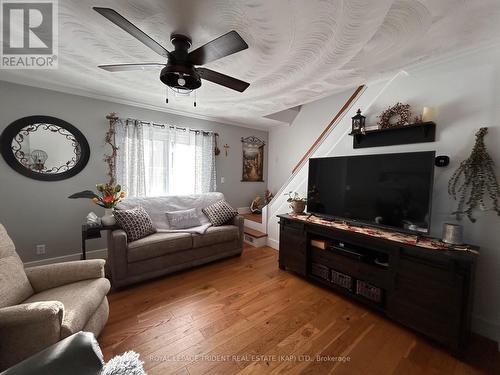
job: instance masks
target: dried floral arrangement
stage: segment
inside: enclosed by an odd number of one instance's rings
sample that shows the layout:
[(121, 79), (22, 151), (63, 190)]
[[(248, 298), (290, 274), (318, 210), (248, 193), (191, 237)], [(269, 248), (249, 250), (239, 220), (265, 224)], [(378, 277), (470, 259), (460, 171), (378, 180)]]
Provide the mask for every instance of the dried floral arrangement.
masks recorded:
[(463, 161), (452, 176), (448, 184), (448, 192), (456, 201), (458, 198), (458, 205), (457, 210), (453, 213), (459, 221), (465, 214), (471, 222), (477, 221), (473, 216), (473, 210), (477, 208), (484, 210), (488, 209), (485, 203), (485, 198), (490, 198), (492, 207), (490, 209), (496, 212), (500, 217), (500, 209), (498, 205), (498, 200), (500, 191), (494, 168), (494, 162), (488, 153), (484, 142), (484, 138), (489, 129), (483, 126), (476, 134), (476, 141), (469, 158)]
[(109, 120), (109, 128), (105, 136), (105, 143), (111, 146), (111, 154), (104, 154), (104, 161), (107, 163), (108, 167), (109, 184), (112, 185), (115, 183), (115, 167), (116, 159), (118, 148), (114, 143), (115, 139), (115, 125), (118, 120), (118, 118), (114, 112), (105, 117)]
[[(410, 106), (409, 104), (405, 104), (398, 102), (394, 106), (390, 107), (378, 116), (379, 120), (377, 124), (378, 124), (380, 129), (390, 128), (396, 126), (401, 126), (409, 124), (411, 115)], [(399, 120), (394, 123), (389, 122), (394, 116), (399, 116)]]

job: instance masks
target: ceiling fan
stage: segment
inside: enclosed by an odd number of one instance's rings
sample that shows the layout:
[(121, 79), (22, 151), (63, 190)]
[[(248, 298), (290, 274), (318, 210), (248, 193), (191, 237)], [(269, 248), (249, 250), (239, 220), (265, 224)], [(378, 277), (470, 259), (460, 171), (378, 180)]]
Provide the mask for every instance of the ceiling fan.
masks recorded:
[(248, 45), (236, 31), (231, 31), (188, 53), (192, 43), (191, 39), (187, 36), (175, 33), (171, 35), (171, 41), (175, 48), (173, 52), (170, 52), (117, 12), (111, 8), (93, 7), (94, 10), (137, 39), (167, 60), (165, 63), (139, 63), (99, 65), (99, 68), (112, 72), (157, 69), (161, 68), (160, 79), (164, 84), (178, 92), (189, 92), (201, 87), (201, 79), (241, 92), (245, 90), (251, 84), (203, 67), (196, 67), (247, 49)]

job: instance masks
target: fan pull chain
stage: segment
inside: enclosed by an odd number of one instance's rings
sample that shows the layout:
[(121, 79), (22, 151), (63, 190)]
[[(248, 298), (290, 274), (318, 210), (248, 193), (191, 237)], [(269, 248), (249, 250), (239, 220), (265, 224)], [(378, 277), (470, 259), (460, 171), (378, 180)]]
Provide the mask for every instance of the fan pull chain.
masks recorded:
[(197, 98), (196, 100), (197, 95), (196, 91), (198, 90), (194, 90), (194, 107), (198, 106), (197, 105)]
[(170, 103), (169, 102), (168, 96), (169, 92), (169, 89), (167, 85), (166, 87), (166, 104)]

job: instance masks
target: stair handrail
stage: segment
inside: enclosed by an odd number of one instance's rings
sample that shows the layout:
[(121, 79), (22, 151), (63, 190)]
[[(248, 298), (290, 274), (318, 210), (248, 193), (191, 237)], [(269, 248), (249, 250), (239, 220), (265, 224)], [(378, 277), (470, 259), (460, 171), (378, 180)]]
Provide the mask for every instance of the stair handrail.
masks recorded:
[(353, 93), (343, 106), (337, 113), (329, 124), (301, 159), (298, 164), (294, 167), (290, 176), (270, 201), (267, 206), (271, 207), (273, 203), (279, 196), (283, 194), (285, 187), (292, 181), (295, 176), (302, 168), (308, 160), (310, 155), (313, 154), (322, 143), (342, 120), (352, 107), (357, 100), (366, 89), (366, 85), (360, 85)]

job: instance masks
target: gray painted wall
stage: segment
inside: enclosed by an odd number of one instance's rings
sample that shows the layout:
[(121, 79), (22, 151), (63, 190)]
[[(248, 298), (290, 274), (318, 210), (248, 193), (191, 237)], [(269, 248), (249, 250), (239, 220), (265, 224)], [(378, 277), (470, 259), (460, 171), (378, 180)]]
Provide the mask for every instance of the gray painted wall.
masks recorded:
[[(86, 136), (91, 148), (91, 155), (89, 163), (81, 173), (70, 179), (54, 182), (37, 181), (25, 177), (12, 170), (0, 157), (0, 222), (5, 225), (13, 239), (20, 255), (25, 262), (73, 254), (80, 251), (80, 227), (88, 212), (92, 211), (101, 216), (104, 210), (87, 200), (71, 200), (66, 198), (72, 193), (87, 189), (94, 189), (96, 183), (107, 182), (106, 166), (102, 159), (107, 150), (104, 146), (104, 135), (107, 129), (106, 115), (111, 112), (117, 112), (120, 117), (129, 117), (201, 129), (217, 131), (220, 135), (219, 140), (219, 147), (222, 151), (217, 160), (218, 183), (217, 190), (223, 192), (230, 203), (235, 207), (246, 207), (257, 194), (262, 195), (267, 186), (267, 182), (241, 182), (242, 166), (242, 158), (241, 137), (256, 136), (268, 143), (268, 132), (197, 119), (185, 117), (94, 99), (8, 83), (0, 81), (0, 132), (12, 122), (19, 118), (31, 115), (47, 115), (60, 118), (74, 125)], [(106, 243), (101, 240), (88, 241), (88, 250), (106, 248)], [(42, 257), (35, 255), (35, 244), (46, 244), (47, 254)], [(226, 143), (231, 146), (227, 158), (222, 146)], [(267, 176), (267, 147), (266, 145), (264, 176)], [(221, 185), (221, 177), (225, 177), (225, 183)]]

